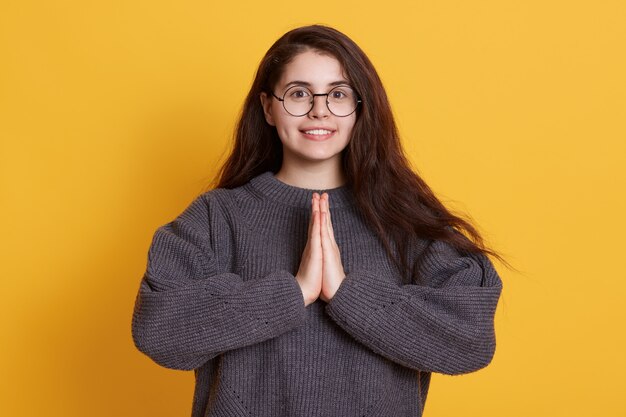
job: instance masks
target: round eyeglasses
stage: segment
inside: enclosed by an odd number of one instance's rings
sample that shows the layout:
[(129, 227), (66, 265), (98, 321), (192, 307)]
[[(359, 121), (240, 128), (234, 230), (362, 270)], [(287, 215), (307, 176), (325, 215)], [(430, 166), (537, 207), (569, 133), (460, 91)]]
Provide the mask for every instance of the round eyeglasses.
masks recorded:
[(291, 87), (285, 91), (282, 98), (278, 97), (272, 91), (272, 95), (278, 100), (281, 101), (285, 110), (291, 115), (297, 117), (301, 117), (306, 115), (313, 109), (315, 96), (325, 96), (328, 110), (334, 115), (340, 117), (345, 117), (351, 115), (357, 108), (361, 101), (355, 91), (350, 86), (338, 86), (331, 89), (328, 93), (322, 94), (315, 94), (305, 87), (296, 85)]

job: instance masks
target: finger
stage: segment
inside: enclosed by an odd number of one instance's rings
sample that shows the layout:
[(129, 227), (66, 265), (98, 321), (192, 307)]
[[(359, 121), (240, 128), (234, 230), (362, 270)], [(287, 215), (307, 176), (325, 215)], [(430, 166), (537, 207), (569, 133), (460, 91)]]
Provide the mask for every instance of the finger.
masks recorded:
[(321, 216), (321, 212), (319, 206), (319, 199), (314, 199), (313, 224), (311, 232), (309, 236), (310, 240), (315, 244), (319, 246), (320, 242)]
[(321, 242), (322, 250), (324, 254), (324, 258), (329, 260), (334, 259), (334, 257), (338, 255), (337, 248), (336, 244), (330, 235), (330, 230), (328, 227), (328, 218), (329, 220), (328, 212), (321, 212), (322, 221), (321, 230)]
[(319, 201), (320, 212), (321, 226), (322, 228), (326, 227), (326, 224), (324, 220), (324, 213), (326, 213), (325, 196), (327, 194), (322, 194)]
[(329, 201), (330, 197), (328, 195), (327, 200), (327, 205), (328, 221), (330, 233), (330, 237), (333, 242), (335, 242), (333, 225), (332, 222), (332, 216), (330, 208)]
[(329, 203), (329, 198), (328, 194), (325, 194), (324, 203), (324, 211), (326, 215), (326, 220), (325, 225), (327, 229), (327, 233), (329, 238), (330, 238), (331, 230), (330, 216)]
[(328, 202), (328, 194), (326, 193), (324, 193), (321, 200), (321, 204), (324, 212), (328, 213), (328, 207), (329, 209)]
[(320, 198), (319, 194), (315, 193), (314, 192), (313, 209), (313, 210), (319, 212), (321, 211), (320, 202)]
[(329, 236), (327, 223), (328, 221), (328, 213), (322, 210), (321, 215), (321, 241), (323, 250), (325, 251), (329, 248), (330, 238)]
[(309, 222), (308, 227), (308, 235), (310, 238), (313, 228), (314, 221), (315, 207), (315, 198), (314, 195), (311, 199), (311, 209)]

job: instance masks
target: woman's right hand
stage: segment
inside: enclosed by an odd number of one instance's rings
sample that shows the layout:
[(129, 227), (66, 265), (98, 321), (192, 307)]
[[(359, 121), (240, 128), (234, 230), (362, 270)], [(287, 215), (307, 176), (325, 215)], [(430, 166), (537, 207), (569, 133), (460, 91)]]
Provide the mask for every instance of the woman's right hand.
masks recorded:
[(306, 245), (304, 249), (296, 279), (301, 288), (306, 306), (316, 301), (321, 292), (322, 286), (322, 272), (323, 260), (321, 238), (321, 225), (320, 202), (320, 197), (318, 193), (314, 193), (312, 199), (312, 211), (308, 231), (308, 237)]

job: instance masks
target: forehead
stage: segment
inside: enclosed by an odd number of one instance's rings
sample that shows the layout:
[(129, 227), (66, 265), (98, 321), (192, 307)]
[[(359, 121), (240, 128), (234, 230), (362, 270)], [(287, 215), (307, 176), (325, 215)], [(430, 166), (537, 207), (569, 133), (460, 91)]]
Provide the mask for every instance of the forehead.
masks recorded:
[(299, 81), (308, 83), (315, 87), (323, 87), (335, 84), (339, 81), (347, 82), (347, 78), (341, 65), (338, 60), (331, 55), (309, 50), (295, 56), (285, 67), (282, 75), (279, 81), (279, 86), (284, 86), (290, 82)]

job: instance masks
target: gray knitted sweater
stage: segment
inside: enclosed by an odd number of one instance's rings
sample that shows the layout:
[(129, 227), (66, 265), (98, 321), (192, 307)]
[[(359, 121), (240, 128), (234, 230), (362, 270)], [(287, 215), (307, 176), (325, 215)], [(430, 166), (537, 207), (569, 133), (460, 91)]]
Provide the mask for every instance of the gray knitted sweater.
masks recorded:
[(312, 191), (287, 185), (266, 171), (238, 189), (216, 189), (202, 194), (175, 220), (157, 229), (149, 249), (147, 270), (141, 282), (132, 320), (132, 333), (136, 347), (164, 367), (196, 371), (192, 417), (289, 417), (320, 416), (345, 417), (422, 416), (432, 372), (459, 374), (475, 371), (489, 364), (495, 352), (494, 315), (503, 284), (489, 259), (481, 255), (462, 255), (443, 242), (414, 239), (408, 258), (423, 282), (406, 285), (357, 208), (347, 186), (324, 191), (329, 193), (335, 238), (340, 249), (346, 277), (329, 304), (319, 300), (305, 308), (303, 296), (295, 278), (307, 237)]

